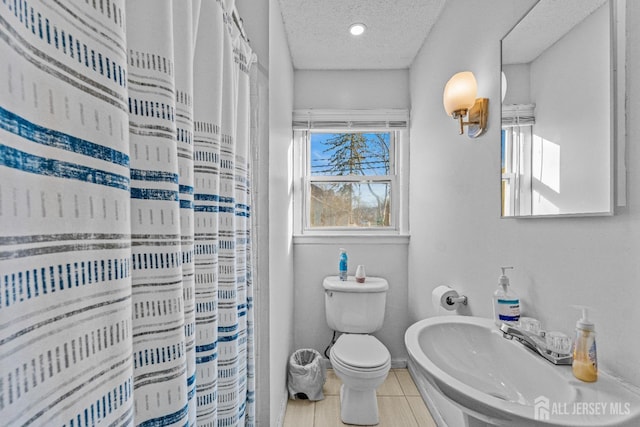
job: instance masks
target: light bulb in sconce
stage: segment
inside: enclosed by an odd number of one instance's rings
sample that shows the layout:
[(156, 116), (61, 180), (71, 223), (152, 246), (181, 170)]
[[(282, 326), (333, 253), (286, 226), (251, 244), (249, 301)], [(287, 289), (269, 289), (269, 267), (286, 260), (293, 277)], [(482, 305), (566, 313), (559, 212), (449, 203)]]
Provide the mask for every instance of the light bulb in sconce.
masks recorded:
[[(488, 98), (476, 98), (477, 92), (477, 82), (472, 72), (468, 71), (464, 71), (456, 74), (448, 81), (445, 87), (443, 95), (443, 102), (446, 113), (460, 122), (460, 134), (464, 134), (464, 126), (468, 124), (468, 136), (474, 138), (482, 134), (486, 129), (488, 114)], [(469, 121), (465, 122), (463, 118), (468, 115)]]
[(445, 110), (448, 115), (452, 115), (459, 114), (466, 115), (468, 110), (472, 107), (475, 102), (477, 91), (477, 82), (472, 72), (466, 71), (455, 74), (447, 83), (444, 90), (443, 99)]

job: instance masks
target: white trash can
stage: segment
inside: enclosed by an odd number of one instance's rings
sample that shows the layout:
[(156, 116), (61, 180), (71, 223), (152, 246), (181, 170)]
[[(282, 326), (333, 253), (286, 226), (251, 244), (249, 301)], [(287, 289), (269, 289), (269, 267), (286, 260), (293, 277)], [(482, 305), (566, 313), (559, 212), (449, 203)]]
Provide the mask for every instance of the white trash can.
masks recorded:
[(326, 378), (326, 369), (322, 362), (322, 357), (320, 353), (313, 349), (299, 349), (290, 356), (288, 367), (288, 389), (290, 399), (306, 399), (315, 401), (324, 399), (323, 388)]

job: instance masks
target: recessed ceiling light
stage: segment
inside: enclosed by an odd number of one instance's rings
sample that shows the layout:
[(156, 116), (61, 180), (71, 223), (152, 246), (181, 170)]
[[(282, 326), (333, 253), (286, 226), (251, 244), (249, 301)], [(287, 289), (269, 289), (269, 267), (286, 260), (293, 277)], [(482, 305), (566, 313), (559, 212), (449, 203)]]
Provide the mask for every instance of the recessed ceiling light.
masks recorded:
[(353, 23), (349, 28), (350, 33), (355, 36), (358, 36), (364, 33), (366, 27), (364, 24), (360, 23)]

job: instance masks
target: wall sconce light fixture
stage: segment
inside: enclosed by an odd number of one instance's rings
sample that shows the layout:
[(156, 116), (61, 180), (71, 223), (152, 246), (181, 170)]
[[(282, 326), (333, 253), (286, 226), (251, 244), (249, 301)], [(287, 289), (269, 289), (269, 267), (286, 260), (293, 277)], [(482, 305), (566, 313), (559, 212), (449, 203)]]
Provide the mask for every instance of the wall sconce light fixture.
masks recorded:
[[(488, 113), (488, 98), (476, 98), (477, 90), (477, 82), (472, 72), (468, 71), (464, 71), (456, 74), (448, 81), (444, 89), (443, 100), (445, 110), (447, 114), (460, 122), (460, 134), (464, 134), (464, 126), (468, 126), (467, 132), (469, 137), (475, 138), (483, 134), (487, 127)], [(468, 122), (463, 120), (465, 116), (468, 116)]]

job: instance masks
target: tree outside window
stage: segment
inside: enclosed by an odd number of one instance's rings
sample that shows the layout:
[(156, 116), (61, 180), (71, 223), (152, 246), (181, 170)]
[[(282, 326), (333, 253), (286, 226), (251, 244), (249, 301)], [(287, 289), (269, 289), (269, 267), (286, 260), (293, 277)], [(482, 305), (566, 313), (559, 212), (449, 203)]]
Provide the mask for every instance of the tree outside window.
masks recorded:
[(393, 147), (393, 134), (389, 132), (366, 132), (322, 133), (311, 132), (309, 151), (310, 179), (309, 227), (391, 227), (391, 197), (392, 177), (395, 173), (392, 159)]

